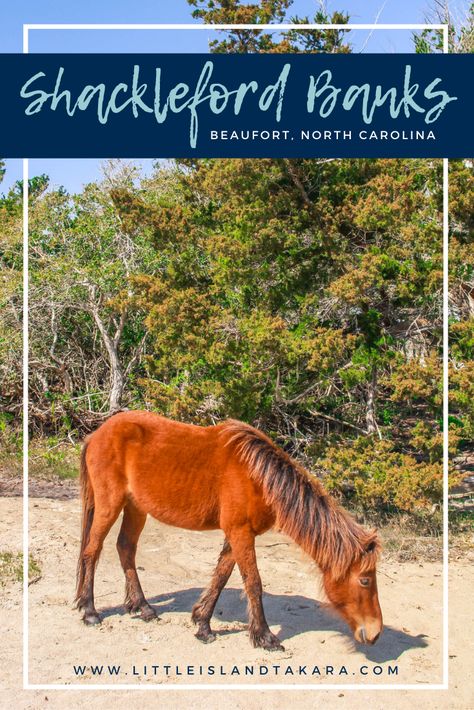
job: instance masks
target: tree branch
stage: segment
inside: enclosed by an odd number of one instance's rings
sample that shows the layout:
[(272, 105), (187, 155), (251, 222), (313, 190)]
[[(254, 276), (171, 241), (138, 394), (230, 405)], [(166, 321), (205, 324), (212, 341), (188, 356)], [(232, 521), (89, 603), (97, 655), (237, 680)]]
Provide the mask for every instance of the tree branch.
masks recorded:
[(366, 435), (369, 433), (360, 427), (346, 421), (337, 419), (337, 418), (327, 414), (318, 411), (312, 410), (308, 410), (311, 415), (320, 418), (336, 423), (342, 426), (346, 426)]

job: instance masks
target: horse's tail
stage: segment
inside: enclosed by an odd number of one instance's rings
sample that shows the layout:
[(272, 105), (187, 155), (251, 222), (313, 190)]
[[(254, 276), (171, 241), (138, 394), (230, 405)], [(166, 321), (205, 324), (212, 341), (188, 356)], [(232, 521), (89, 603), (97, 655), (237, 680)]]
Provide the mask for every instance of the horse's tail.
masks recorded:
[(83, 599), (85, 576), (85, 566), (84, 553), (89, 541), (90, 531), (94, 516), (94, 495), (89, 476), (86, 460), (86, 456), (88, 445), (88, 439), (86, 439), (81, 452), (80, 471), (80, 485), (82, 509), (81, 532), (81, 538), (80, 549), (77, 567), (76, 588), (75, 602), (79, 607)]

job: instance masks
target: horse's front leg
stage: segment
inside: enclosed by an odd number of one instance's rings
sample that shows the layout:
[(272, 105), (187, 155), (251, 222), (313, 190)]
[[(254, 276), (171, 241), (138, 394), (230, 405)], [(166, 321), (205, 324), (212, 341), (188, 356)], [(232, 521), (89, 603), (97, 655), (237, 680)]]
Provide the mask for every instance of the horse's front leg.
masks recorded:
[(262, 585), (257, 566), (255, 547), (255, 536), (249, 527), (241, 527), (230, 530), (228, 536), (234, 557), (239, 567), (243, 580), (248, 599), (249, 629), (250, 638), (254, 646), (270, 650), (284, 650), (278, 637), (271, 632), (267, 623), (264, 613), (262, 601)]
[(210, 622), (217, 601), (221, 592), (228, 580), (233, 570), (235, 563), (229, 543), (225, 540), (224, 545), (217, 562), (209, 588), (203, 592), (197, 603), (194, 606), (192, 612), (192, 621), (198, 625), (197, 638), (204, 643), (210, 643), (216, 638), (211, 629)]

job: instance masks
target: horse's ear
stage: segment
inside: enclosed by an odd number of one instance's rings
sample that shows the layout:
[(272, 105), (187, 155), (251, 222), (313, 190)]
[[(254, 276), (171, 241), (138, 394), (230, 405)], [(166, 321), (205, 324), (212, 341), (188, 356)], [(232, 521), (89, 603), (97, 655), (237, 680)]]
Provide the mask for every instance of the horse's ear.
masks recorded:
[(373, 530), (368, 539), (364, 549), (364, 553), (370, 553), (378, 551), (380, 548), (380, 542), (377, 535), (377, 531)]

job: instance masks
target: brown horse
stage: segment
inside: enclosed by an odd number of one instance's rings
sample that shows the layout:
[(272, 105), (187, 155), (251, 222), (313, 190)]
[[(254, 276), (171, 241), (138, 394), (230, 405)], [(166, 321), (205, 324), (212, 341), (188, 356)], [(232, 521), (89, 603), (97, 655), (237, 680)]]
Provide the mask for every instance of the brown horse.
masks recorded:
[(223, 529), (226, 538), (210, 584), (192, 610), (192, 620), (198, 625), (197, 638), (205, 643), (215, 640), (209, 624), (216, 603), (237, 562), (248, 598), (249, 632), (253, 646), (281, 650), (280, 640), (269, 629), (262, 606), (262, 586), (256, 562), (255, 537), (276, 525), (300, 545), (321, 568), (326, 595), (351, 628), (357, 641), (374, 644), (382, 631), (382, 616), (378, 600), (375, 568), (380, 546), (376, 534), (363, 529), (327, 494), (319, 482), (261, 432), (236, 420), (205, 428), (176, 422), (148, 412), (130, 411), (113, 416), (91, 435), (83, 448), (81, 465), (82, 515), (82, 536), (78, 568), (76, 601), (86, 624), (101, 623), (95, 608), (93, 590), (95, 568), (106, 536), (123, 509), (123, 518), (116, 546), (126, 579), (126, 607), (131, 612), (139, 612), (145, 621), (155, 618), (155, 612), (145, 599), (134, 564), (137, 544), (148, 514), (166, 524), (193, 530)]

